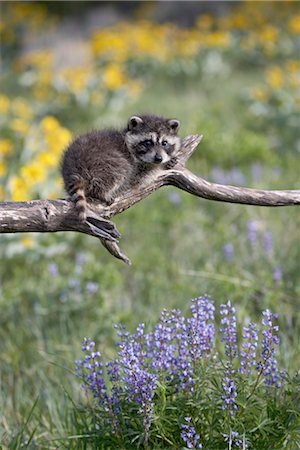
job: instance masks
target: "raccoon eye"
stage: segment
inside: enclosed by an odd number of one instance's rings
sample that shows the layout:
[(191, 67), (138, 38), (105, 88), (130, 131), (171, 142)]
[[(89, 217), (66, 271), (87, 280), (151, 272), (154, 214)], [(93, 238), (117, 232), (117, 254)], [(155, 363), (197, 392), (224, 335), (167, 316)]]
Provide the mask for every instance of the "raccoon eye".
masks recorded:
[(167, 146), (168, 145), (168, 141), (164, 140), (162, 142), (162, 146)]
[(146, 139), (148, 140), (143, 141), (141, 144), (147, 147), (149, 147), (153, 145), (153, 141), (150, 139)]

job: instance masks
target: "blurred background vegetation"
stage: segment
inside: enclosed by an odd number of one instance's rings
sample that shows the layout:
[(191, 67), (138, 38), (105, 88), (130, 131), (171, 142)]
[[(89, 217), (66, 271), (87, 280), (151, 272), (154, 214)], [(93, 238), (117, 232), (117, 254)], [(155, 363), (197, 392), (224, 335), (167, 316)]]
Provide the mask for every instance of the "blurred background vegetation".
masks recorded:
[[(268, 189), (294, 189), (299, 181), (299, 48), (300, 12), (298, 2), (145, 2), (1, 2), (0, 200), (18, 200), (64, 197), (59, 170), (61, 154), (72, 137), (90, 129), (111, 126), (123, 127), (129, 115), (145, 111), (181, 119), (181, 135), (204, 133), (204, 139), (188, 164), (191, 170), (212, 182)], [(1, 236), (0, 257), (0, 362), (1, 366), (0, 419), (0, 437), (4, 447), (16, 448), (35, 431), (31, 442), (32, 448), (58, 448), (56, 439), (66, 439), (73, 431), (71, 400), (80, 397), (73, 375), (73, 360), (79, 356), (82, 337), (90, 335), (109, 356), (115, 339), (113, 323), (124, 322), (132, 330), (139, 322), (154, 323), (163, 308), (187, 309), (191, 298), (208, 293), (218, 305), (232, 299), (241, 322), (256, 319), (266, 307), (278, 313), (281, 332), (281, 366), (290, 372), (299, 369), (300, 320), (299, 295), (299, 214), (296, 208), (267, 208), (216, 203), (199, 199), (173, 188), (164, 188), (115, 219), (122, 234), (121, 245), (134, 263), (130, 268), (113, 259), (94, 238), (68, 233), (38, 235), (30, 234)], [(32, 405), (35, 409), (25, 427)]]

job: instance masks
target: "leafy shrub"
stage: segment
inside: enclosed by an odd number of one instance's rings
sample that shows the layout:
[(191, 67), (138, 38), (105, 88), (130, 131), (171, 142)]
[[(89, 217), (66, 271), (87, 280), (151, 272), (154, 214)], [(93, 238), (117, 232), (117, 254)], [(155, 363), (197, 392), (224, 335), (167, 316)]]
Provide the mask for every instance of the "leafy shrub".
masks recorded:
[(267, 310), (263, 311), (261, 325), (251, 322), (243, 326), (242, 331), (236, 324), (235, 308), (228, 302), (220, 306), (220, 329), (216, 323), (214, 302), (207, 297), (193, 299), (191, 306), (191, 315), (185, 318), (179, 310), (163, 311), (153, 331), (146, 332), (144, 323), (138, 326), (135, 333), (130, 333), (122, 326), (116, 326), (119, 338), (117, 358), (104, 363), (100, 352), (95, 350), (95, 343), (89, 338), (84, 339), (82, 349), (85, 354), (84, 359), (76, 361), (76, 374), (80, 378), (85, 395), (92, 397), (91, 405), (85, 408), (84, 414), (91, 417), (91, 426), (83, 431), (82, 440), (93, 444), (98, 448), (129, 448), (133, 446), (147, 448), (193, 448), (214, 449), (241, 448), (270, 449), (295, 448), (300, 442), (297, 432), (297, 408), (299, 404), (299, 379), (291, 380), (287, 374), (279, 370), (276, 358), (276, 350), (279, 345), (277, 315)]

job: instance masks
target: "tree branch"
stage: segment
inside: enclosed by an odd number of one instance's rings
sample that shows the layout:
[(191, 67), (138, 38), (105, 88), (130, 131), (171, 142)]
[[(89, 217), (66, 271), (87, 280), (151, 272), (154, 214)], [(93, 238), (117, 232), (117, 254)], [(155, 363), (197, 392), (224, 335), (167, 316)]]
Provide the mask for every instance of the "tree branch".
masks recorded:
[(87, 220), (83, 223), (79, 221), (77, 213), (71, 200), (60, 199), (56, 200), (35, 200), (27, 202), (0, 202), (0, 233), (37, 232), (76, 231), (100, 238), (101, 242), (111, 254), (129, 264), (129, 260), (120, 249), (117, 242), (120, 235), (113, 223), (109, 221), (111, 217), (122, 212), (149, 195), (160, 187), (167, 185), (172, 185), (189, 193), (202, 198), (225, 202), (265, 206), (284, 206), (300, 204), (300, 190), (259, 190), (211, 183), (196, 175), (184, 167), (186, 161), (191, 155), (201, 140), (202, 136), (187, 136), (183, 141), (177, 159), (177, 165), (172, 169), (167, 169), (163, 167), (159, 167), (144, 178), (142, 183), (132, 187), (115, 200), (113, 204), (108, 207), (96, 202), (89, 203), (88, 208)]

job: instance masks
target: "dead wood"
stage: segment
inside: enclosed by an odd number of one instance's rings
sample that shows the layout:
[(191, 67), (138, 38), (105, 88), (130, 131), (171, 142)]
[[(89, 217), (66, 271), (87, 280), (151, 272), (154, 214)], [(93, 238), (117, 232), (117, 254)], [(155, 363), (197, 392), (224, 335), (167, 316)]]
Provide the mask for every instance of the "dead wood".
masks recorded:
[(149, 195), (156, 190), (165, 185), (172, 185), (191, 194), (205, 199), (225, 202), (264, 206), (284, 206), (300, 204), (300, 190), (261, 190), (210, 183), (185, 168), (185, 164), (201, 140), (202, 136), (196, 135), (185, 137), (178, 155), (178, 161), (175, 167), (171, 169), (167, 169), (162, 166), (156, 169), (151, 175), (144, 178), (143, 182), (133, 187), (116, 199), (112, 205), (104, 206), (99, 203), (90, 203), (86, 222), (80, 222), (73, 204), (70, 199), (42, 200), (34, 200), (26, 202), (0, 202), (0, 233), (75, 231), (98, 237), (106, 249), (114, 256), (129, 264), (130, 262), (126, 255), (120, 250), (117, 239), (121, 236), (115, 226), (109, 219), (113, 216), (122, 212)]

